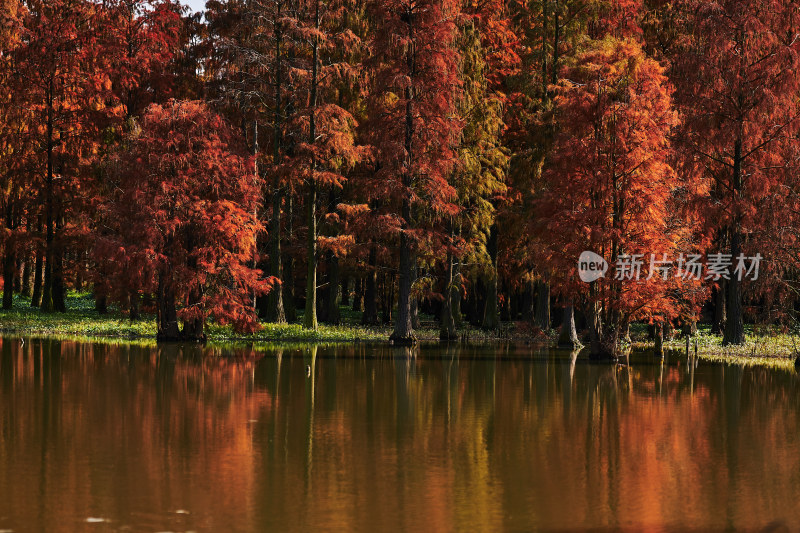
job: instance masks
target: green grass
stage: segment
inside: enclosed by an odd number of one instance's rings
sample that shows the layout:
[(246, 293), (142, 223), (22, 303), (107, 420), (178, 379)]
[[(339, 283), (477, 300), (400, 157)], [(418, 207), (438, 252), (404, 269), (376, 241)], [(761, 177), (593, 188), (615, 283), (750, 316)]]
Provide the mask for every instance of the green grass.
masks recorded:
[[(85, 339), (101, 339), (114, 342), (132, 342), (153, 343), (156, 335), (155, 317), (146, 315), (135, 321), (129, 320), (113, 306), (105, 316), (94, 311), (94, 300), (90, 293), (72, 293), (67, 295), (67, 313), (43, 313), (36, 308), (32, 308), (28, 299), (15, 297), (13, 310), (0, 310), (0, 333), (20, 335), (64, 337)], [(341, 325), (335, 326), (320, 324), (317, 330), (306, 330), (299, 323), (278, 325), (263, 323), (261, 330), (249, 335), (238, 334), (229, 327), (211, 323), (207, 325), (207, 334), (210, 341), (216, 344), (244, 343), (271, 344), (282, 344), (298, 342), (320, 343), (385, 342), (391, 333), (391, 326), (364, 327), (360, 323), (361, 314), (343, 305), (340, 309), (342, 317)], [(711, 334), (707, 325), (701, 325), (696, 336), (692, 338), (690, 351), (694, 353), (694, 342), (698, 344), (698, 356), (705, 360), (793, 369), (796, 350), (800, 348), (800, 336), (774, 328), (746, 326), (746, 344), (739, 346), (723, 346), (721, 337)], [(504, 323), (499, 332), (487, 332), (467, 326), (460, 333), (462, 339), (471, 343), (494, 343), (500, 341), (513, 341), (549, 345), (554, 343), (556, 332), (542, 333), (514, 323)], [(438, 340), (438, 325), (432, 316), (421, 315), (421, 327), (415, 331), (420, 340), (431, 341)], [(647, 340), (647, 325), (635, 323), (630, 330), (634, 349), (652, 346), (652, 342)], [(685, 339), (675, 335), (665, 341), (665, 347), (674, 350), (685, 350)], [(302, 321), (302, 309), (297, 321)]]
[(138, 321), (131, 321), (121, 316), (116, 310), (112, 310), (106, 315), (100, 315), (94, 309), (94, 300), (89, 293), (70, 293), (66, 299), (67, 313), (43, 313), (37, 308), (32, 308), (28, 299), (15, 296), (13, 310), (0, 310), (0, 332), (24, 335), (32, 334), (41, 335), (71, 335), (91, 337), (104, 337), (108, 336), (133, 338), (154, 337), (156, 332), (155, 321), (149, 317)]
[[(745, 345), (723, 345), (721, 335), (711, 335), (709, 324), (698, 325), (698, 333), (690, 339), (690, 353), (694, 353), (695, 342), (697, 343), (698, 355), (703, 360), (749, 366), (764, 366), (785, 369), (794, 369), (794, 362), (798, 354), (796, 350), (800, 349), (800, 337), (797, 333), (784, 331), (776, 327), (745, 325)], [(639, 324), (630, 328), (634, 347), (651, 346), (652, 342), (646, 340), (646, 325)], [(686, 339), (676, 334), (669, 339), (665, 339), (665, 348), (681, 351), (685, 350)]]

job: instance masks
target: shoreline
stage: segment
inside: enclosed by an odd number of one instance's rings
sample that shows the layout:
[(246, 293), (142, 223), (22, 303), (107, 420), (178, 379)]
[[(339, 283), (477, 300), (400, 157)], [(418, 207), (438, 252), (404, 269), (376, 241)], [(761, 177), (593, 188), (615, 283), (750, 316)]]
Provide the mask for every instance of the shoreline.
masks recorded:
[[(155, 344), (155, 318), (146, 314), (134, 322), (112, 309), (105, 315), (98, 314), (93, 308), (91, 299), (84, 295), (69, 295), (69, 307), (66, 313), (43, 314), (22, 299), (16, 300), (13, 310), (0, 310), (0, 335), (63, 338), (89, 341), (124, 342)], [(265, 328), (250, 335), (235, 334), (231, 328), (211, 323), (207, 326), (208, 343), (213, 344), (353, 344), (364, 343), (390, 345), (391, 325), (368, 327), (356, 323), (357, 314), (343, 310), (343, 324), (334, 326), (321, 324), (317, 330), (304, 330), (300, 324), (262, 324)], [(746, 343), (740, 346), (722, 346), (720, 337), (709, 334), (708, 325), (699, 325), (698, 335), (691, 337), (689, 355), (693, 354), (696, 341), (699, 360), (747, 366), (761, 366), (794, 371), (795, 350), (799, 343), (797, 337), (785, 332), (760, 328), (757, 334), (752, 327), (748, 328)], [(558, 330), (535, 334), (513, 322), (504, 322), (498, 332), (489, 332), (469, 326), (459, 330), (460, 338), (456, 343), (469, 345), (492, 344), (515, 344), (541, 348), (554, 348)], [(652, 343), (646, 339), (646, 324), (633, 324), (631, 328), (632, 342), (625, 346), (625, 350), (645, 351), (654, 349)], [(437, 325), (431, 317), (423, 317), (423, 327), (415, 332), (420, 343), (439, 342)], [(676, 336), (664, 342), (664, 348), (672, 354), (685, 354), (686, 339)]]

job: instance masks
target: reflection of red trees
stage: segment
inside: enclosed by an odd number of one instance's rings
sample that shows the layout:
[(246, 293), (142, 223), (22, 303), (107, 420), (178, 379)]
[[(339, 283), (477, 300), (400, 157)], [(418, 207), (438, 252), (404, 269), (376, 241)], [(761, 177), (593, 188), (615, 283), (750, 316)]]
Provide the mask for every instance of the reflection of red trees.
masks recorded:
[[(9, 509), (32, 510), (42, 496), (60, 505), (44, 514), (43, 528), (56, 531), (101, 511), (111, 514), (146, 509), (154, 512), (136, 524), (164, 528), (163, 510), (186, 508), (193, 529), (216, 529), (222, 521), (233, 529), (256, 530), (287, 524), (305, 531), (319, 526), (353, 530), (366, 523), (380, 529), (393, 525), (408, 529), (523, 529), (529, 526), (579, 528), (595, 523), (634, 528), (661, 525), (707, 527), (722, 525), (726, 508), (737, 527), (756, 527), (793, 508), (799, 428), (795, 411), (798, 384), (787, 375), (761, 369), (702, 367), (692, 375), (684, 360), (668, 359), (663, 368), (647, 360), (624, 368), (563, 360), (509, 349), (500, 361), (488, 352), (456, 349), (432, 359), (387, 347), (302, 348), (271, 350), (103, 345), (31, 340), (21, 347), (16, 340), (0, 339), (0, 429), (0, 461), (0, 486), (16, 486), (0, 503), (0, 517)], [(19, 476), (20, 468), (42, 474)]]

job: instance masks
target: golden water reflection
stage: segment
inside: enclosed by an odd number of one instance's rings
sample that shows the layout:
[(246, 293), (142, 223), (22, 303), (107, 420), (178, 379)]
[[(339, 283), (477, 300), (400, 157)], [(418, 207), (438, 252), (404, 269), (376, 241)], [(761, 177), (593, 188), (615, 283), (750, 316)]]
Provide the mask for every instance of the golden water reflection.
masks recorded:
[(684, 357), (670, 356), (664, 363), (644, 353), (625, 366), (594, 364), (572, 354), (539, 352), (523, 347), (477, 348), (429, 346), (414, 349), (379, 346), (214, 349), (191, 346), (157, 347), (0, 338), (0, 528), (16, 531), (302, 531), (317, 530), (378, 531), (480, 531), (602, 527), (629, 529), (716, 528), (762, 528), (771, 523), (800, 527), (800, 443), (798, 377), (785, 371), (689, 363)]

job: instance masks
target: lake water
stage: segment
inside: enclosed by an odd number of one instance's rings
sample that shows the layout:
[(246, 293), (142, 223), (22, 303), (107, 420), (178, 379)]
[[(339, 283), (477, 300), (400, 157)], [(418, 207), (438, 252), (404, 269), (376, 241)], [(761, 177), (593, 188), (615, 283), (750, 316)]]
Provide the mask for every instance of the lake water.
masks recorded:
[(647, 354), (633, 355), (628, 366), (590, 363), (581, 356), (537, 350), (524, 346), (391, 348), (387, 346), (295, 347), (276, 349), (136, 346), (49, 340), (2, 338), (0, 342), (0, 530), (61, 532), (152, 531), (514, 531), (594, 528), (631, 530), (799, 528), (800, 522), (800, 380), (794, 372), (700, 363), (672, 354), (663, 362)]

